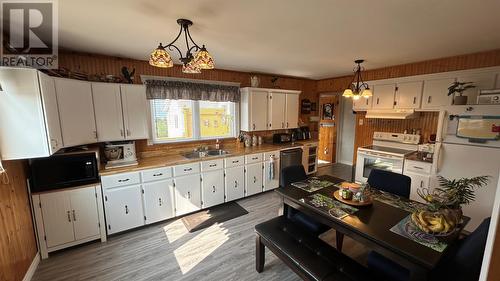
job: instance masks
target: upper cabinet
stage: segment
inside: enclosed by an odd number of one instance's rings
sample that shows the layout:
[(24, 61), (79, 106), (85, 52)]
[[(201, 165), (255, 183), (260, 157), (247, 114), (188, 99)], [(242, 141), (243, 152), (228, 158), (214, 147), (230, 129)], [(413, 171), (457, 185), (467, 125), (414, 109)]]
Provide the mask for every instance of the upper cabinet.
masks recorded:
[(33, 69), (13, 68), (4, 67), (0, 69), (0, 146), (1, 156), (3, 160), (21, 159), (41, 157), (45, 157), (51, 155), (63, 146), (63, 142), (60, 129), (58, 108), (56, 95), (52, 78)]
[(361, 98), (357, 100), (353, 100), (353, 110), (358, 111), (365, 111), (369, 109), (371, 109), (372, 105), (373, 97), (368, 97), (370, 98)]
[(70, 79), (56, 78), (55, 83), (60, 116), (63, 139), (65, 146), (73, 146), (97, 142), (98, 138), (95, 119), (91, 85), (89, 82)]
[(423, 97), (422, 104), (422, 109), (435, 109), (444, 106), (451, 105), (452, 101), (452, 97), (447, 95), (448, 93), (448, 87), (457, 80), (454, 78), (445, 78), (443, 79), (433, 79), (424, 81)]
[(142, 139), (148, 138), (148, 117), (145, 85), (123, 84), (120, 85), (123, 109), (123, 115), (125, 130), (125, 138), (129, 140)]
[(414, 82), (404, 82), (396, 84), (396, 92), (395, 97), (394, 108), (401, 109), (416, 109), (420, 108), (421, 104), (421, 100), (423, 88), (423, 81), (416, 81)]
[(242, 131), (255, 131), (270, 130), (294, 128), (298, 128), (299, 100), (300, 91), (270, 89), (254, 88), (241, 88), (241, 107), (240, 126)]
[(391, 109), (394, 107), (395, 93), (396, 85), (394, 84), (386, 84), (384, 85), (374, 85), (373, 88), (373, 99), (372, 108), (375, 109)]
[(106, 141), (121, 140), (125, 140), (125, 135), (123, 119), (122, 103), (120, 89), (120, 84), (104, 83), (92, 83), (92, 93), (94, 104), (98, 141), (102, 142)]

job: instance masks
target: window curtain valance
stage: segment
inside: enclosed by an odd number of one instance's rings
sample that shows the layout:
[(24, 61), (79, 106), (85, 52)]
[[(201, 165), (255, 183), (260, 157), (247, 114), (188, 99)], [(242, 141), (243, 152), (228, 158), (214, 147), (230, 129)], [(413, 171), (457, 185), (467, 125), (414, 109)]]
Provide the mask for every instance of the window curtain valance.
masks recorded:
[(177, 100), (181, 99), (186, 100), (198, 100), (220, 102), (240, 102), (240, 88), (237, 86), (201, 83), (177, 81), (159, 80), (145, 80), (147, 99), (170, 99)]

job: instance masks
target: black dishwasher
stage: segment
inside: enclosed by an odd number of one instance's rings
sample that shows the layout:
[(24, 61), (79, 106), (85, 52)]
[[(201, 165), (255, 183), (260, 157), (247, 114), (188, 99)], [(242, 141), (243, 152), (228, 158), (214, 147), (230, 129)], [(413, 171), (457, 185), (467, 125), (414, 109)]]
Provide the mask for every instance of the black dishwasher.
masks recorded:
[[(292, 149), (289, 149), (280, 151), (280, 171), (281, 171), (286, 167), (298, 165), (302, 165), (302, 149), (300, 148), (296, 148)], [(281, 175), (280, 177), (280, 186), (282, 186)]]

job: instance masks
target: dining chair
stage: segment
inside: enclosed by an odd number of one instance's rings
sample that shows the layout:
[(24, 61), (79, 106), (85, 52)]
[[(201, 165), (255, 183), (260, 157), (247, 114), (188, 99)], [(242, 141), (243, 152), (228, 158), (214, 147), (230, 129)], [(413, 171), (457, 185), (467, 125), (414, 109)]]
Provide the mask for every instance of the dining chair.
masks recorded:
[(370, 187), (374, 188), (400, 196), (405, 198), (409, 198), (411, 185), (411, 178), (405, 175), (400, 174), (388, 171), (377, 169), (373, 169), (370, 173), (368, 179), (368, 183)]
[[(288, 206), (286, 211), (287, 215), (287, 218), (303, 227), (316, 236), (330, 229), (329, 227), (316, 221), (316, 220), (309, 216), (289, 206)], [(303, 165), (294, 165), (282, 169), (280, 175), (281, 179), (282, 187), (288, 187), (291, 183), (301, 181), (307, 179), (307, 176), (304, 169)]]
[[(448, 251), (448, 252), (430, 273), (429, 280), (433, 281), (442, 280), (467, 281), (477, 281), (479, 278), (490, 222), (490, 218), (487, 218), (468, 236), (458, 241)], [(376, 252), (372, 251), (368, 256), (367, 262), (368, 268), (378, 275), (382, 280), (395, 281), (406, 281), (410, 279), (410, 271), (397, 263), (383, 256)]]

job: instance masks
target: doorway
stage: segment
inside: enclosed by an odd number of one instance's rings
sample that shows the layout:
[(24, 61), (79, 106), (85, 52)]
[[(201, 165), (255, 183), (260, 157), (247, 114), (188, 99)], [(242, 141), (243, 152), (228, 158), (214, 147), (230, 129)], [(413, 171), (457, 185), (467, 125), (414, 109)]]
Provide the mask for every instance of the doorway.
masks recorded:
[(354, 148), (355, 132), (356, 118), (356, 114), (352, 111), (353, 103), (353, 99), (342, 98), (339, 103), (340, 114), (337, 148), (338, 153), (337, 156), (337, 163), (349, 165), (353, 166)]
[(323, 166), (333, 164), (336, 160), (337, 126), (339, 119), (339, 94), (335, 93), (326, 93), (320, 95), (319, 101), (320, 107), (319, 137), (318, 154), (318, 166)]

